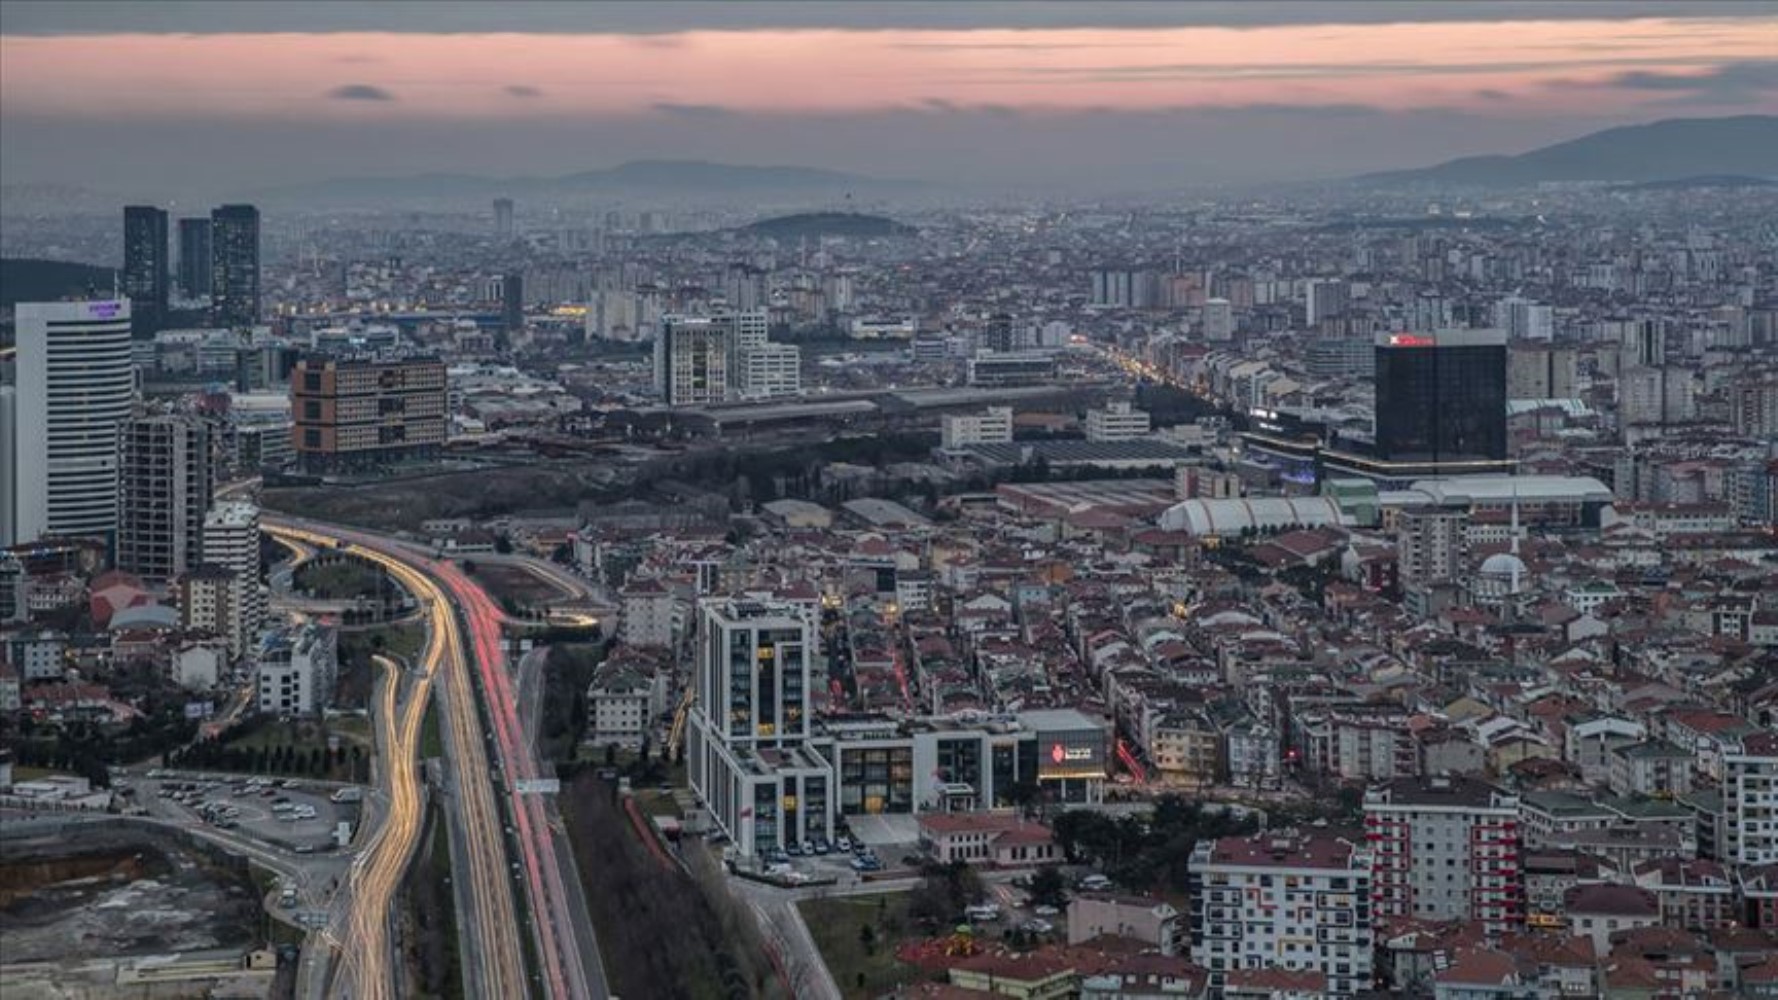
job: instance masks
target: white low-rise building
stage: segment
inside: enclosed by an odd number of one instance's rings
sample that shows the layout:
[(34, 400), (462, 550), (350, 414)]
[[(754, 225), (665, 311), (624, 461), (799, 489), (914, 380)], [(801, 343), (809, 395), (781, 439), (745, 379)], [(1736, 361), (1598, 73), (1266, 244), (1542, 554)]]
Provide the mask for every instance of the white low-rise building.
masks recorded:
[(267, 632), (260, 648), (257, 687), (257, 704), (261, 712), (283, 715), (313, 714), (326, 708), (332, 701), (337, 674), (337, 630), (311, 622), (297, 627)]
[(1148, 412), (1133, 408), (1129, 402), (1115, 401), (1107, 404), (1104, 408), (1088, 410), (1086, 420), (1086, 440), (1094, 442), (1114, 442), (1134, 440), (1147, 436), (1151, 431), (1151, 419)]
[(586, 692), (589, 720), (586, 742), (595, 746), (611, 745), (634, 750), (641, 750), (653, 725), (666, 709), (666, 675), (644, 659), (630, 658), (604, 663), (596, 673)]
[(999, 444), (1010, 443), (1013, 439), (1013, 410), (1009, 407), (990, 407), (981, 413), (969, 414), (947, 414), (941, 417), (941, 448), (948, 450), (986, 444)]

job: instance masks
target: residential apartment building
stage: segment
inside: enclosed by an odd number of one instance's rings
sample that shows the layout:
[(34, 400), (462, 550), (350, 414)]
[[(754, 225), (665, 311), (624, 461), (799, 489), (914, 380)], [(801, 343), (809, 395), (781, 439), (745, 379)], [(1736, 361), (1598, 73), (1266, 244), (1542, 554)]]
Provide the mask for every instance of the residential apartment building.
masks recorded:
[(317, 357), (299, 360), (290, 378), (294, 430), (293, 443), (300, 468), (313, 474), (368, 468), (435, 455), (444, 445), (447, 437), (448, 404), (446, 367), (436, 358)]
[(1721, 790), (1727, 835), (1723, 857), (1726, 862), (1743, 865), (1778, 864), (1778, 733), (1760, 731), (1743, 737), (1723, 753)]
[(1394, 781), (1371, 788), (1364, 797), (1364, 823), (1374, 863), (1372, 893), (1378, 916), (1432, 920), (1473, 919), (1492, 937), (1507, 933), (1523, 924), (1524, 914), (1518, 797), (1472, 778), (1433, 776)]
[(259, 573), (260, 563), (259, 508), (244, 500), (215, 504), (204, 522), (204, 557), (207, 565), (218, 567), (229, 574), (227, 597), (216, 602), (216, 616), (213, 629), (227, 641), (231, 658), (238, 658), (254, 648), (264, 619), (265, 601)]
[(122, 425), (120, 437), (117, 568), (154, 582), (172, 581), (203, 562), (203, 525), (212, 501), (214, 481), (210, 425), (198, 417), (181, 414), (133, 418)]
[(257, 703), (260, 712), (282, 715), (305, 715), (320, 712), (331, 704), (338, 671), (337, 630), (311, 621), (298, 626), (267, 632), (258, 650)]
[(620, 592), (620, 608), (619, 635), (627, 645), (645, 647), (671, 647), (676, 637), (677, 600), (671, 591), (660, 582), (651, 578), (640, 578), (626, 585)]
[(1466, 533), (1467, 515), (1459, 510), (1431, 507), (1402, 509), (1397, 516), (1397, 533), (1399, 576), (1404, 589), (1413, 589), (1451, 581), (1461, 572), (1466, 551)]
[(178, 598), (182, 628), (194, 632), (209, 633), (222, 639), (229, 659), (233, 661), (242, 655), (243, 648), (238, 644), (246, 634), (242, 622), (241, 593), (235, 573), (226, 567), (207, 563), (190, 570), (178, 579)]
[(650, 673), (631, 663), (607, 662), (597, 671), (586, 692), (589, 724), (586, 741), (595, 746), (611, 745), (638, 751), (642, 748), (655, 721), (665, 710), (666, 696), (665, 674)]
[(1326, 977), (1328, 997), (1350, 997), (1371, 988), (1374, 943), (1371, 856), (1349, 842), (1326, 836), (1264, 833), (1250, 837), (1233, 837), (1199, 843), (1190, 857), (1188, 883), (1191, 959), (1209, 970), (1213, 989), (1226, 986), (1232, 971), (1261, 969), (1319, 972)]

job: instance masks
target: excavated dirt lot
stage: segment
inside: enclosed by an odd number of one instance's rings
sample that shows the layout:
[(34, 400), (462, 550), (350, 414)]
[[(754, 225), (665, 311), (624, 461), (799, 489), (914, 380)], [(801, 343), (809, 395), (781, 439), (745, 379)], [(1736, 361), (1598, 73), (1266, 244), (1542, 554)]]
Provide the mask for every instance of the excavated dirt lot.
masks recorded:
[(0, 964), (190, 952), (250, 945), (257, 939), (262, 920), (261, 903), (245, 869), (157, 830), (95, 825), (66, 830), (55, 837), (0, 841)]

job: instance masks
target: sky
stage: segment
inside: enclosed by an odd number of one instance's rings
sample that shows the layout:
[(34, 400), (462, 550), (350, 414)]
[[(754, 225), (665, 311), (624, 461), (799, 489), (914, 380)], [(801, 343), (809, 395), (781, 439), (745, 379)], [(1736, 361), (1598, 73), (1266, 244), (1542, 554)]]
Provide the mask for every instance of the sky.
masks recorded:
[(1778, 6), (1754, 3), (1515, 2), (919, 3), (362, 3), (45, 2), (9, 0), (0, 5), (0, 181), (81, 186), (145, 197), (230, 195), (329, 178), (441, 172), (546, 177), (655, 157), (804, 165), (944, 183), (1141, 190), (1208, 182), (1293, 180), (1431, 163), (1472, 153), (1517, 152), (1608, 126), (1674, 117), (1778, 112)]

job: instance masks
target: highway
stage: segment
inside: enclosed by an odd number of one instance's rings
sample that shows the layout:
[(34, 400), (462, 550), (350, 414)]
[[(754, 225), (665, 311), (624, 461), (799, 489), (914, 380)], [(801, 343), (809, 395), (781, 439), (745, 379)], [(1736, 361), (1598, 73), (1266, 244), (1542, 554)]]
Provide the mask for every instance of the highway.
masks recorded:
[[(518, 914), (501, 819), (496, 805), (482, 733), (465, 646), (451, 601), (433, 580), (438, 568), (398, 545), (356, 532), (269, 515), (261, 523), (268, 533), (323, 547), (344, 547), (388, 572), (426, 609), (429, 637), (419, 684), (442, 676), (445, 750), (459, 779), (452, 786), (454, 853), (467, 863), (456, 868), (460, 921), (464, 931), (466, 992), (477, 997), (521, 998), (529, 995)], [(403, 752), (390, 755), (390, 770), (413, 776), (413, 794), (397, 794), (391, 785), (390, 809), (374, 849), (353, 875), (351, 915), (341, 945), (354, 987), (340, 993), (356, 998), (394, 996), (396, 971), (387, 931), (393, 903), (423, 819), (416, 771), (417, 741), (426, 701), (422, 691), (410, 695), (393, 743)], [(390, 686), (384, 690), (384, 726), (395, 725)]]
[(462, 611), (498, 751), (507, 779), (505, 784), (530, 907), (535, 941), (548, 996), (568, 1000), (608, 996), (578, 881), (563, 877), (564, 869), (573, 876), (572, 858), (559, 820), (551, 816), (538, 795), (525, 792), (525, 785), (543, 776), (521, 721), (518, 703), (502, 643), (503, 612), (485, 592), (454, 565), (442, 563), (434, 567), (439, 580)]
[(343, 937), (353, 945), (346, 953), (347, 978), (357, 986), (352, 995), (369, 1000), (396, 996), (395, 971), (386, 960), (393, 952), (389, 919), (402, 877), (418, 843), (421, 830), (422, 798), (417, 759), (419, 733), (436, 667), (443, 655), (443, 644), (434, 637), (423, 654), (422, 667), (402, 711), (396, 699), (402, 685), (402, 667), (386, 657), (374, 658), (384, 672), (379, 685), (377, 719), (384, 789), (389, 801), (386, 818), (354, 863), (350, 885), (350, 906)]

